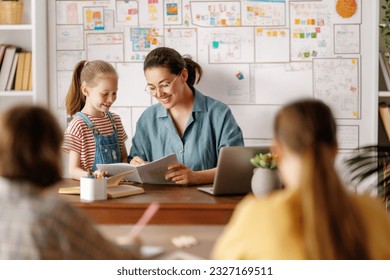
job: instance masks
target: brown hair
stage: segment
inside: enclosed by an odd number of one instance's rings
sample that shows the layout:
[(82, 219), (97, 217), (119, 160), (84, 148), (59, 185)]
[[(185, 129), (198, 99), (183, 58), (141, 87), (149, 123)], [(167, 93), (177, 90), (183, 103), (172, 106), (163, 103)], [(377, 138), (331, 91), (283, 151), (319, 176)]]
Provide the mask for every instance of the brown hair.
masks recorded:
[(305, 165), (303, 169), (305, 171), (300, 181), (305, 245), (308, 259), (370, 259), (366, 243), (366, 231), (359, 211), (350, 196), (345, 189), (336, 171), (330, 154), (337, 148), (336, 131), (336, 123), (329, 107), (319, 100), (309, 99), (291, 103), (282, 108), (278, 113), (274, 125), (274, 138), (282, 145), (288, 147), (290, 151), (301, 156)]
[(99, 79), (107, 75), (112, 75), (118, 78), (117, 72), (113, 66), (109, 63), (101, 60), (97, 60), (91, 61), (82, 60), (77, 63), (74, 69), (71, 82), (66, 98), (66, 109), (67, 113), (71, 116), (80, 111), (81, 111), (85, 104), (85, 97), (81, 90), (82, 83), (86, 83), (87, 87), (94, 87)]
[(193, 89), (194, 84), (199, 82), (201, 78), (203, 72), (201, 66), (196, 62), (192, 60), (191, 56), (186, 55), (182, 56), (175, 50), (171, 48), (165, 47), (159, 47), (149, 52), (145, 59), (144, 64), (144, 71), (150, 68), (157, 67), (164, 67), (168, 69), (172, 74), (179, 75), (182, 70), (186, 68), (188, 72), (188, 76), (187, 83), (190, 88)]
[(45, 108), (37, 106), (25, 105), (18, 105), (4, 112), (0, 118), (0, 130), (2, 135), (0, 138), (0, 176), (12, 179), (29, 181), (38, 187), (44, 187), (52, 185), (61, 179), (61, 146), (63, 137), (63, 133), (58, 124), (54, 116)]

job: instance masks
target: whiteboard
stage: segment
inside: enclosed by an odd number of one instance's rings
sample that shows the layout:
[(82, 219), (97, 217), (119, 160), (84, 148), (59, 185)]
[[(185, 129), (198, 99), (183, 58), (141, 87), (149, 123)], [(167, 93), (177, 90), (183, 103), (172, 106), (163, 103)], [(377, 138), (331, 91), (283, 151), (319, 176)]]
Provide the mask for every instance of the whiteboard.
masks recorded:
[(275, 114), (284, 103), (303, 97), (312, 97), (320, 99), (327, 103), (333, 111), (339, 128), (339, 146), (345, 153), (359, 146), (377, 143), (377, 120), (378, 34), (379, 0), (356, 0), (356, 9), (336, 10), (337, 0), (315, 0), (311, 1), (267, 0), (216, 1), (164, 0), (134, 1), (108, 0), (103, 1), (49, 1), (50, 85), (50, 105), (62, 119), (66, 119), (64, 100), (74, 64), (81, 59), (105, 59), (117, 68), (119, 76), (118, 98), (112, 110), (121, 114), (129, 139), (134, 135), (136, 122), (142, 112), (156, 101), (144, 93), (145, 83), (142, 67), (143, 60), (149, 51), (160, 46), (174, 47), (182, 54), (189, 54), (203, 67), (204, 75), (197, 87), (201, 92), (227, 103), (243, 131), (245, 143), (249, 145), (259, 145), (270, 142), (272, 138), (272, 124)]

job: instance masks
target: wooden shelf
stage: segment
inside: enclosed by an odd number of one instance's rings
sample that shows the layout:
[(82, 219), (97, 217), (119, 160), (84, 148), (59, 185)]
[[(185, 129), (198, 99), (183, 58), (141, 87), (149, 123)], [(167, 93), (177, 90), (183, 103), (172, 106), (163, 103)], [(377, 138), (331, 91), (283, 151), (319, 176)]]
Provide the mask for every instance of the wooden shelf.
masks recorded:
[(16, 25), (16, 24), (14, 25), (0, 25), (0, 30), (16, 30), (14, 31), (21, 30), (32, 30), (33, 28), (31, 24), (20, 24)]
[(31, 66), (32, 76), (32, 90), (28, 91), (0, 91), (0, 111), (5, 110), (11, 106), (22, 103), (48, 105), (48, 79), (47, 70), (48, 70), (47, 61), (47, 1), (39, 0), (24, 1), (24, 11), (22, 24), (10, 24), (0, 25), (0, 44), (13, 45), (19, 47), (24, 51), (32, 52), (32, 62)]
[(31, 91), (16, 91), (12, 90), (10, 91), (0, 91), (0, 97), (12, 97), (29, 96), (33, 96), (33, 92)]

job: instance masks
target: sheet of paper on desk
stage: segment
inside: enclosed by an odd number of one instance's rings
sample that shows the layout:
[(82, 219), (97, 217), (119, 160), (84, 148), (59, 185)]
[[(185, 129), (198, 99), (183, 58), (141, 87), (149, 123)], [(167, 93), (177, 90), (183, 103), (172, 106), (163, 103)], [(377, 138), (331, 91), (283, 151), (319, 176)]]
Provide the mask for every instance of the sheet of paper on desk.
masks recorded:
[(164, 253), (164, 248), (160, 246), (142, 246), (140, 249), (141, 259), (151, 259), (155, 257)]
[(136, 171), (123, 178), (126, 180), (140, 183), (151, 184), (174, 184), (173, 182), (165, 180), (165, 175), (167, 171), (168, 165), (172, 163), (177, 162), (177, 158), (175, 154), (171, 154), (158, 160), (152, 162), (137, 166), (133, 166), (127, 163), (101, 164), (97, 164), (98, 169), (104, 172), (108, 172), (108, 174), (113, 175), (130, 170), (135, 169)]

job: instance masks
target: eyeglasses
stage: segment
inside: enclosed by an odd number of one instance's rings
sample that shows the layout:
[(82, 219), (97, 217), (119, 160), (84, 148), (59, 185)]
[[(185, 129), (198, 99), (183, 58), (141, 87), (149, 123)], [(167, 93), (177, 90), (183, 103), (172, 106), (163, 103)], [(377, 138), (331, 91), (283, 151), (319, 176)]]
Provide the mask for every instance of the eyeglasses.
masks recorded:
[(156, 96), (158, 91), (160, 92), (169, 93), (172, 89), (173, 84), (180, 75), (182, 73), (180, 73), (170, 82), (164, 82), (160, 83), (157, 87), (153, 85), (147, 85), (144, 91), (153, 96)]

